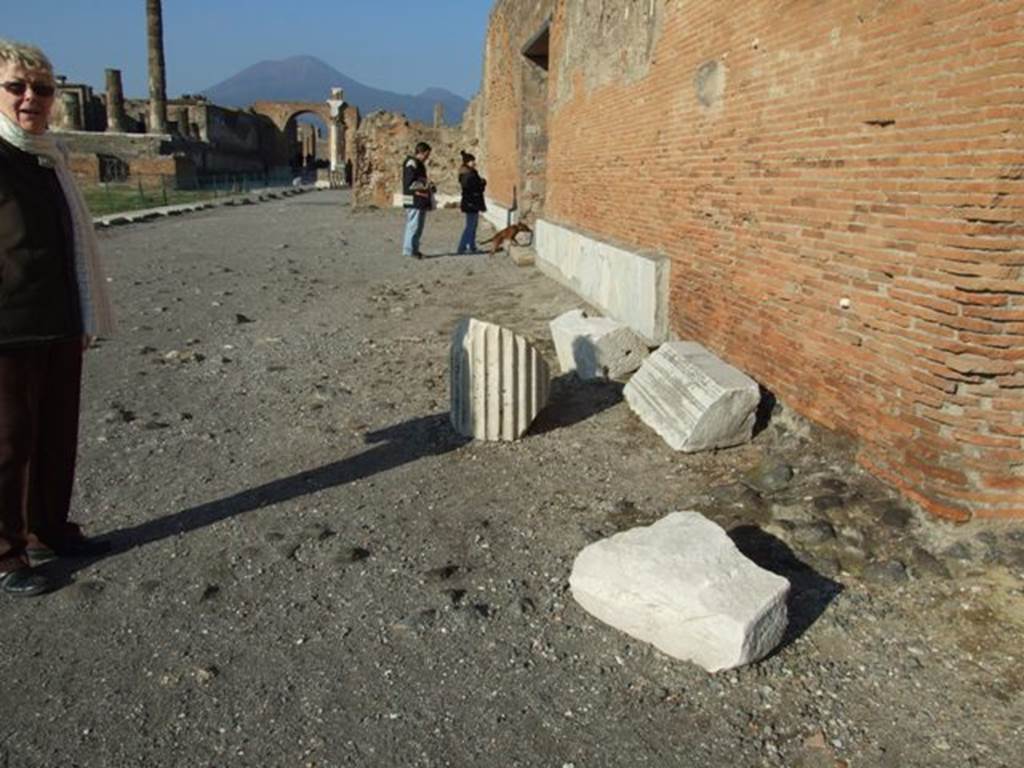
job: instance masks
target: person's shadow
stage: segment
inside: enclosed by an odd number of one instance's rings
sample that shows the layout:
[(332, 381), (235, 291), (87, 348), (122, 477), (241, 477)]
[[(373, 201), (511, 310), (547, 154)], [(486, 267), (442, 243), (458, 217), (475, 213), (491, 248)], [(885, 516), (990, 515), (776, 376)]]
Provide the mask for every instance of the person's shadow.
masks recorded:
[(799, 559), (785, 542), (753, 525), (740, 525), (727, 533), (742, 554), (764, 569), (790, 580), (791, 588), (787, 601), (788, 623), (783, 638), (773, 654), (795, 641), (818, 619), (828, 606), (843, 590), (842, 584), (827, 578)]
[[(89, 558), (56, 560), (45, 566), (47, 574), (61, 585), (70, 581), (73, 574), (99, 561), (163, 539), (194, 531), (233, 517), (372, 476), (425, 457), (446, 454), (467, 444), (473, 440), (456, 432), (450, 423), (448, 411), (414, 419), (366, 434), (365, 442), (375, 446), (361, 453), (303, 472), (285, 477), (159, 518), (113, 531), (97, 538), (110, 542), (111, 549), (102, 555)], [(614, 394), (599, 386), (589, 390), (572, 385), (564, 375), (552, 383), (552, 396), (526, 436), (571, 426), (618, 402)]]

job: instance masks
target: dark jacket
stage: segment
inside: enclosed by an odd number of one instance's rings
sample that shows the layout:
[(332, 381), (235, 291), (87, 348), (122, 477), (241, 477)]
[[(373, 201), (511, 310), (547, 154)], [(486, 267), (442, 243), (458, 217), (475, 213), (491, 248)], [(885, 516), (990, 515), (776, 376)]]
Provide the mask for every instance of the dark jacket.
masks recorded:
[(486, 186), (486, 180), (481, 177), (476, 170), (465, 165), (460, 168), (459, 180), (462, 191), (460, 210), (467, 213), (478, 213), (487, 211), (484, 194)]
[[(405, 208), (414, 208), (428, 210), (432, 209), (432, 189), (428, 179), (425, 163), (414, 156), (408, 156), (403, 165), (403, 204)], [(425, 192), (428, 194), (414, 194), (417, 192)]]
[(80, 335), (83, 331), (79, 312), (77, 283), (74, 274), (73, 234), (70, 213), (55, 170), (40, 165), (35, 157), (0, 139), (0, 348), (22, 347)]

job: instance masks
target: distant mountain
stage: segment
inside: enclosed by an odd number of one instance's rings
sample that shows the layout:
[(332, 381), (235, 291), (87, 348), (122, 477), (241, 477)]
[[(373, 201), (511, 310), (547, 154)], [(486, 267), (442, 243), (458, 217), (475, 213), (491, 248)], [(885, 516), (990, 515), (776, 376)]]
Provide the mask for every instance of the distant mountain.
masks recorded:
[(369, 87), (343, 74), (319, 59), (309, 56), (298, 56), (278, 61), (262, 61), (201, 92), (212, 102), (226, 106), (244, 108), (259, 100), (284, 101), (326, 101), (332, 87), (344, 88), (346, 102), (357, 106), (364, 115), (377, 110), (384, 110), (403, 113), (411, 120), (432, 123), (435, 103), (441, 102), (444, 106), (446, 123), (454, 124), (460, 121), (468, 103), (465, 99), (442, 88), (429, 88), (417, 95), (405, 95)]

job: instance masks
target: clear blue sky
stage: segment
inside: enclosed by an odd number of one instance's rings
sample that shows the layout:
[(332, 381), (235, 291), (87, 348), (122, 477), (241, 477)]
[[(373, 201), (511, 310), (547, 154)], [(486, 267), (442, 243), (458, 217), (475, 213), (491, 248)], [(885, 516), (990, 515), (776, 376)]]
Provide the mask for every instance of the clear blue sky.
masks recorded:
[[(483, 41), (492, 0), (163, 0), (164, 38), (169, 97), (202, 90), (259, 61), (303, 54), (316, 56), (343, 73), (367, 85), (401, 93), (418, 93), (428, 87), (442, 87), (468, 98), (478, 91), (481, 73)], [(9, 0), (0, 14), (0, 37), (38, 44), (51, 57), (58, 73), (103, 90), (105, 67), (121, 68), (127, 97), (147, 96), (145, 0)]]

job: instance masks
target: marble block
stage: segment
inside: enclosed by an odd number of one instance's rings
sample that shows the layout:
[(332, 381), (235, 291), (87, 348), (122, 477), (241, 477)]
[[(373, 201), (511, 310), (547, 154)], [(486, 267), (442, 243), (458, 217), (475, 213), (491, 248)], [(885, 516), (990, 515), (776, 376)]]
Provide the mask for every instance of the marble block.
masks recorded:
[(648, 353), (648, 348), (641, 338), (628, 327), (612, 319), (599, 317), (589, 317), (581, 310), (572, 310), (561, 315), (549, 324), (563, 374), (573, 372), (582, 380), (607, 379), (619, 379), (639, 368)]
[(743, 373), (716, 357), (700, 344), (693, 342), (668, 342), (650, 355), (624, 388), (624, 397), (634, 412), (675, 450), (690, 452), (733, 446), (750, 441), (760, 396), (758, 384)]
[(674, 657), (695, 662), (710, 672), (746, 665), (765, 656), (780, 643), (788, 622), (786, 602), (790, 587), (789, 580), (763, 569), (744, 556), (721, 527), (696, 512), (675, 512), (652, 525), (623, 532), (585, 547), (575, 559), (570, 579), (571, 592), (578, 603), (598, 619)]

